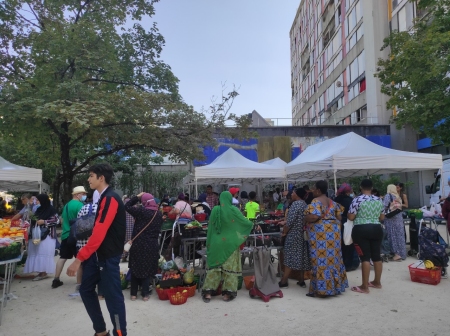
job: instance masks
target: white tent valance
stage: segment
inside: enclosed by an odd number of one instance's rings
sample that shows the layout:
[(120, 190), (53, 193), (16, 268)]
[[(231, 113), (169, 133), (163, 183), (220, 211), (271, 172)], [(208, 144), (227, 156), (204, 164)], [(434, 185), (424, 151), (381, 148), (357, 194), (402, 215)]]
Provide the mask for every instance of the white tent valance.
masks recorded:
[(380, 146), (352, 132), (330, 139), (309, 147), (294, 160), (286, 166), (286, 172), (289, 178), (294, 178), (299, 181), (316, 180), (331, 178), (345, 178), (355, 176), (395, 173), (438, 169), (442, 167), (442, 156), (439, 154), (427, 154), (395, 150)]
[(21, 191), (40, 192), (42, 189), (42, 170), (38, 169), (24, 167), (22, 166), (16, 165), (0, 157), (0, 190), (15, 191)]

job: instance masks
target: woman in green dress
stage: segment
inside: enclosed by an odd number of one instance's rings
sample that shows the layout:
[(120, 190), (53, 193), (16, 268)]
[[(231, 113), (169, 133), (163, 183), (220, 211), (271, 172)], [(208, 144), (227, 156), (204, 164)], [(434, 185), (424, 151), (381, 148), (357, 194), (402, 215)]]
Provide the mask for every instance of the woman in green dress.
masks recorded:
[(208, 303), (222, 281), (222, 290), (223, 300), (227, 302), (232, 300), (237, 296), (238, 278), (242, 273), (239, 248), (241, 244), (245, 242), (249, 235), (253, 227), (253, 223), (244, 217), (239, 210), (239, 209), (232, 205), (232, 196), (230, 192), (226, 191), (221, 193), (220, 198), (220, 204), (214, 207), (210, 217), (206, 245), (207, 251), (207, 275), (202, 290), (202, 297), (204, 302)]

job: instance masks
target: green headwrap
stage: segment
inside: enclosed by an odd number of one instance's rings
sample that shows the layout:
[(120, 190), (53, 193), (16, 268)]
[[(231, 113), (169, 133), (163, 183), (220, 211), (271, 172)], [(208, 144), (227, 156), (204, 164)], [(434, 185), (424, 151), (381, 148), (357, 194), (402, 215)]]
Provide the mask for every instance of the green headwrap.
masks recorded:
[(211, 214), (208, 226), (207, 243), (207, 259), (209, 269), (221, 266), (242, 243), (245, 242), (253, 227), (253, 223), (244, 217), (238, 209), (232, 205), (232, 196), (230, 192), (226, 191), (221, 193), (220, 198), (220, 205), (214, 207)]

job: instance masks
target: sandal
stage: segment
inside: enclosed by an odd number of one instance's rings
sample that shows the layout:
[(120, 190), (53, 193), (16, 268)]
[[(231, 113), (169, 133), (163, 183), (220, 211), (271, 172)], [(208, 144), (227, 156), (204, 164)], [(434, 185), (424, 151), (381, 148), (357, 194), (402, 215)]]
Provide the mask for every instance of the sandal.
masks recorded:
[(355, 286), (351, 287), (351, 290), (355, 292), (366, 294), (369, 294), (369, 291), (365, 291), (363, 290), (358, 286)]
[(143, 296), (143, 301), (145, 302), (149, 301), (150, 297), (149, 296), (145, 296), (144, 298)]
[(136, 301), (137, 297), (138, 296), (132, 296), (130, 297), (131, 301)]
[(376, 286), (372, 284), (374, 283), (370, 282), (368, 283), (368, 287), (380, 289), (382, 288), (381, 284), (380, 286)]
[(202, 296), (202, 298), (203, 302), (208, 303), (210, 302), (211, 298), (207, 298), (204, 296)]
[(41, 276), (37, 275), (39, 276), (34, 277), (32, 281), (38, 281), (48, 278), (48, 276)]

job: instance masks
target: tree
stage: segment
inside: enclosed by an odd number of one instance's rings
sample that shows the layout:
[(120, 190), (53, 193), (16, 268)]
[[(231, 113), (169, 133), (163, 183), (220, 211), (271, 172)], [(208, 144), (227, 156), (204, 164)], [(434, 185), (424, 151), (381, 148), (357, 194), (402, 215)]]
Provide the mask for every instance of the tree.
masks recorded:
[(432, 139), (434, 144), (441, 144), (450, 145), (450, 88), (450, 33), (450, 11), (450, 0), (422, 0), (417, 4), (421, 10), (426, 10), (428, 14), (416, 22), (411, 32), (393, 32), (385, 40), (384, 48), (390, 48), (390, 55), (388, 59), (378, 61), (379, 71), (376, 75), (382, 83), (382, 92), (390, 96), (387, 108), (399, 111), (393, 118), (398, 129), (405, 125), (410, 125), (418, 132), (422, 132)]
[[(232, 136), (236, 135), (245, 136), (245, 131), (250, 122), (247, 117), (238, 117), (229, 111), (238, 92), (233, 90), (211, 105), (208, 115), (197, 112), (182, 100), (178, 92), (178, 81), (167, 64), (159, 59), (164, 41), (155, 23), (146, 28), (140, 23), (143, 17), (152, 18), (155, 0), (46, 0), (4, 0), (0, 5), (0, 117), (0, 131), (2, 155), (15, 157), (17, 163), (45, 169), (45, 174), (53, 179), (54, 196), (57, 201), (62, 186), (64, 200), (69, 199), (74, 177), (85, 172), (88, 166), (97, 160), (104, 160), (112, 155), (129, 156), (137, 152), (149, 154), (154, 151), (168, 155), (174, 160), (187, 161), (202, 156), (202, 146), (214, 143), (213, 133), (220, 132)], [(234, 131), (225, 127), (229, 119), (239, 126)], [(131, 21), (132, 27), (126, 28)]]

